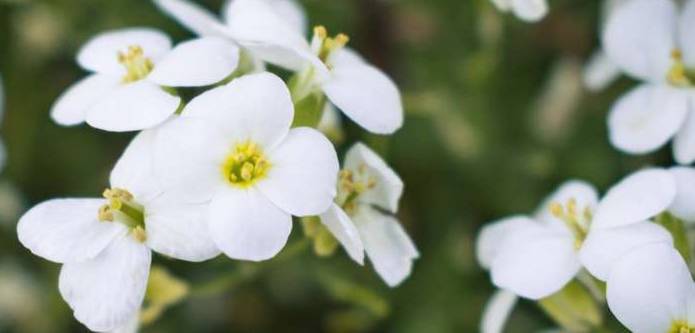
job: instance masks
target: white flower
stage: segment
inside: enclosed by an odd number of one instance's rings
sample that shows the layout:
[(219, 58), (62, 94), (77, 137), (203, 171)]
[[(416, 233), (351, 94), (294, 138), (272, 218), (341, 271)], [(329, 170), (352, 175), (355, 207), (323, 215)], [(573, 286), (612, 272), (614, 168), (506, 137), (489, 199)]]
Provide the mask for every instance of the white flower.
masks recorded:
[(597, 278), (605, 280), (614, 262), (627, 252), (642, 245), (657, 242), (672, 243), (671, 236), (664, 228), (648, 220), (669, 208), (676, 194), (675, 181), (668, 171), (657, 169), (651, 169), (638, 172), (628, 177), (612, 188), (600, 202), (593, 187), (583, 182), (573, 181), (566, 183), (547, 200), (533, 218), (518, 216), (497, 222), (510, 230), (493, 252), (487, 247), (483, 262), (490, 260), (493, 284), (527, 298), (538, 299), (551, 295), (571, 281), (583, 266)]
[(158, 135), (155, 152), (155, 167), (158, 177), (166, 192), (188, 203), (210, 203), (207, 222), (214, 244), (228, 256), (235, 259), (262, 260), (271, 258), (281, 250), (287, 241), (292, 225), (292, 215), (305, 216), (316, 215), (328, 209), (335, 195), (335, 183), (338, 171), (338, 162), (333, 145), (319, 132), (309, 128), (290, 128), (294, 113), (288, 89), (276, 75), (261, 73), (241, 77), (224, 86), (213, 89), (195, 98), (188, 104), (180, 117), (164, 126)]
[(417, 249), (396, 218), (391, 215), (397, 212), (399, 201), (403, 191), (403, 183), (396, 173), (375, 153), (366, 146), (358, 142), (347, 153), (338, 184), (338, 195), (332, 207), (320, 216), (320, 220), (342, 245), (353, 260), (362, 265), (365, 251), (378, 273), (390, 287), (395, 287), (410, 275), (413, 260), (419, 257)]
[[(604, 89), (620, 77), (621, 71), (617, 64), (608, 57), (602, 49), (595, 51), (588, 62), (585, 66), (583, 74), (585, 86), (591, 91), (600, 91)], [(601, 24), (600, 29), (603, 29), (606, 20), (612, 13), (619, 6), (630, 0), (605, 0), (602, 7)]]
[(695, 285), (686, 263), (678, 252), (671, 247), (663, 244), (655, 244), (637, 249), (616, 263), (609, 276), (607, 286), (607, 299), (609, 307), (618, 320), (632, 332), (647, 333), (680, 332), (692, 332), (695, 328)]
[(202, 261), (216, 256), (219, 252), (211, 243), (203, 222), (206, 205), (172, 205), (170, 200), (163, 196), (151, 174), (151, 152), (154, 133), (146, 130), (137, 136), (120, 159), (111, 174), (111, 189), (104, 191), (104, 199), (55, 199), (44, 202), (31, 209), (21, 218), (17, 227), (18, 238), (23, 245), (37, 255), (54, 262), (63, 264), (60, 275), (59, 287), (62, 296), (73, 310), (76, 318), (93, 331), (109, 331), (121, 327), (138, 313), (144, 296), (151, 260), (151, 249), (173, 257), (193, 261)]
[(265, 61), (298, 72), (296, 79), (291, 83), (294, 102), (300, 101), (304, 98), (317, 92), (322, 94), (350, 118), (368, 131), (379, 134), (391, 134), (403, 125), (403, 110), (400, 93), (396, 86), (388, 76), (374, 66), (368, 64), (353, 52), (344, 48), (349, 38), (342, 33), (330, 39), (325, 28), (319, 26), (314, 29), (314, 37), (310, 43), (287, 23), (288, 19), (280, 16), (267, 2), (254, 0), (236, 0), (228, 6), (227, 27), (232, 39)]
[(506, 12), (512, 12), (519, 18), (526, 21), (533, 22), (538, 21), (545, 17), (548, 12), (548, 5), (546, 0), (491, 0), (496, 7), (501, 11)]
[(695, 222), (695, 195), (695, 169), (690, 167), (674, 167), (668, 170), (672, 174), (676, 181), (677, 193), (675, 198), (668, 210), (673, 215), (691, 225)]
[(695, 113), (693, 107), (695, 99), (695, 76), (693, 72), (695, 66), (695, 1), (689, 0), (681, 7), (675, 1), (631, 0), (615, 9), (607, 22), (603, 37), (604, 49), (610, 58), (627, 74), (644, 82), (616, 102), (612, 109), (608, 119), (611, 143), (622, 151), (633, 154), (641, 154), (654, 151), (673, 139), (673, 148), (676, 161), (681, 164), (689, 164), (695, 161)]
[(519, 298), (514, 293), (504, 290), (497, 290), (487, 303), (483, 311), (480, 326), (480, 333), (502, 333), (509, 317)]
[(164, 89), (171, 87), (193, 87), (210, 85), (222, 80), (234, 71), (239, 61), (239, 50), (235, 45), (221, 38), (207, 37), (184, 42), (173, 48), (168, 37), (159, 31), (146, 28), (132, 28), (102, 33), (86, 43), (79, 52), (77, 59), (80, 66), (92, 74), (70, 87), (53, 106), (51, 116), (57, 123), (67, 126), (76, 125), (86, 121), (90, 126), (109, 131), (132, 131), (151, 128), (163, 122), (176, 112), (181, 98)]

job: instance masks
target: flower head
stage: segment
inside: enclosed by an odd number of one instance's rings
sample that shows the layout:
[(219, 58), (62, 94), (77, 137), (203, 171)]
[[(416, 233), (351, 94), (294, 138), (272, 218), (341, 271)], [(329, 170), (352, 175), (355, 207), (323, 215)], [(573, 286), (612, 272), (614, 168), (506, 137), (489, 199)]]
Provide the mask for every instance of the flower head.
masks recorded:
[(151, 260), (151, 249), (175, 258), (193, 261), (202, 261), (216, 256), (219, 252), (212, 246), (202, 221), (205, 211), (201, 205), (172, 205), (170, 200), (162, 194), (152, 176), (151, 153), (154, 131), (145, 131), (136, 137), (118, 162), (111, 174), (111, 188), (104, 191), (102, 199), (55, 199), (44, 202), (29, 210), (20, 220), (17, 227), (18, 237), (21, 243), (35, 254), (51, 261), (63, 264), (59, 284), (61, 294), (73, 310), (76, 318), (93, 331), (109, 331), (126, 325), (139, 311), (145, 292)]
[[(539, 299), (550, 295), (559, 290), (575, 277), (583, 266), (596, 277), (605, 281), (615, 261), (627, 253), (646, 244), (659, 243), (672, 244), (672, 239), (667, 230), (648, 220), (669, 208), (675, 198), (676, 186), (672, 176), (667, 170), (651, 169), (635, 173), (611, 188), (600, 202), (594, 188), (587, 183), (575, 181), (566, 183), (545, 201), (534, 217), (517, 216), (503, 220), (485, 228), (478, 246), (480, 261), (491, 269), (493, 282), (500, 288), (506, 289), (526, 298)], [(501, 235), (505, 236), (497, 239), (490, 236)]]
[(338, 163), (334, 148), (322, 134), (310, 128), (290, 128), (294, 112), (288, 89), (277, 76), (267, 73), (259, 73), (238, 78), (226, 85), (209, 91), (193, 99), (187, 106), (180, 117), (162, 128), (157, 139), (155, 154), (156, 173), (166, 192), (186, 203), (209, 203), (208, 226), (215, 245), (232, 259), (263, 260), (271, 258), (284, 247), (292, 225), (291, 215), (304, 216), (316, 215), (326, 210), (335, 196), (335, 183), (338, 172)]
[(184, 42), (173, 48), (168, 37), (157, 30), (143, 28), (132, 28), (102, 33), (89, 41), (79, 51), (78, 60), (79, 65), (92, 74), (69, 88), (56, 102), (51, 112), (52, 118), (59, 124), (68, 126), (79, 124), (85, 121), (93, 127), (109, 131), (131, 131), (152, 128), (169, 118), (179, 108), (180, 98), (165, 89), (172, 87), (192, 87), (209, 85), (220, 81), (233, 72), (238, 62), (238, 48), (224, 39), (209, 37)]
[(338, 182), (338, 194), (332, 207), (320, 216), (321, 222), (343, 246), (350, 257), (361, 265), (363, 261), (365, 251), (376, 270), (389, 286), (396, 286), (410, 275), (413, 260), (420, 256), (412, 241), (393, 214), (397, 212), (399, 202), (403, 189), (403, 183), (396, 173), (375, 153), (363, 144), (357, 143), (348, 151)]
[(695, 116), (693, 112), (693, 94), (695, 90), (695, 44), (693, 40), (695, 25), (695, 2), (687, 0), (683, 7), (670, 0), (663, 1), (635, 0), (620, 5), (611, 12), (603, 34), (604, 48), (610, 59), (626, 73), (644, 82), (616, 102), (609, 116), (610, 137), (612, 144), (621, 150), (633, 154), (641, 154), (651, 152), (663, 146), (670, 140), (674, 140), (674, 156), (678, 163), (689, 164), (695, 160)]

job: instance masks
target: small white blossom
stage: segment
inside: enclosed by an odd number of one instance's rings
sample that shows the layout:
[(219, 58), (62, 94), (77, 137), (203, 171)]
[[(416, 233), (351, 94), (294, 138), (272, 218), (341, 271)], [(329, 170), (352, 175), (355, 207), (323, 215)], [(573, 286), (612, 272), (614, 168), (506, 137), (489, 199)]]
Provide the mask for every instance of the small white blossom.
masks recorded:
[(111, 188), (104, 192), (105, 199), (55, 199), (44, 202), (32, 208), (20, 220), (17, 227), (18, 238), (23, 245), (37, 255), (54, 262), (63, 264), (60, 274), (59, 287), (61, 295), (73, 310), (75, 318), (94, 331), (111, 331), (122, 327), (138, 313), (145, 293), (151, 260), (151, 249), (173, 257), (191, 261), (202, 261), (216, 256), (219, 252), (212, 244), (203, 223), (206, 205), (172, 205), (170, 200), (162, 194), (152, 176), (151, 158), (154, 133), (146, 130), (136, 137), (117, 164), (111, 174)]
[(605, 280), (614, 262), (626, 253), (645, 244), (660, 242), (672, 244), (671, 236), (666, 230), (648, 219), (667, 210), (676, 196), (676, 183), (667, 170), (651, 169), (638, 172), (628, 177), (609, 190), (599, 204), (595, 188), (583, 182), (572, 181), (565, 184), (544, 203), (534, 218), (519, 216), (506, 219), (486, 228), (503, 228), (508, 229), (507, 236), (499, 240), (501, 244), (495, 248), (488, 245), (482, 248), (483, 262), (490, 262), (493, 282), (499, 287), (531, 299), (539, 299), (550, 295), (562, 288), (584, 267), (600, 280)]
[(695, 110), (693, 109), (695, 92), (695, 32), (695, 1), (685, 1), (683, 6), (671, 0), (656, 1), (650, 0), (631, 0), (617, 7), (609, 17), (603, 35), (603, 47), (608, 56), (627, 74), (643, 82), (616, 102), (611, 111), (608, 121), (611, 143), (622, 151), (633, 154), (643, 154), (657, 150), (673, 138), (674, 159), (681, 164), (689, 164), (695, 161)]
[(239, 50), (235, 45), (221, 38), (207, 37), (184, 42), (173, 48), (168, 37), (159, 31), (146, 28), (131, 28), (102, 33), (88, 41), (79, 52), (77, 59), (82, 68), (92, 73), (68, 89), (53, 106), (51, 116), (57, 123), (67, 126), (76, 125), (86, 121), (90, 126), (109, 131), (132, 131), (151, 128), (163, 122), (176, 112), (180, 104), (180, 98), (165, 89), (172, 87), (193, 87), (211, 85), (224, 79), (236, 69), (239, 59)]
[(202, 94), (191, 101), (180, 116), (163, 127), (158, 135), (155, 152), (155, 165), (156, 173), (166, 192), (188, 203), (209, 203), (208, 228), (215, 245), (231, 258), (257, 261), (271, 258), (284, 247), (292, 227), (292, 216), (307, 216), (316, 215), (328, 209), (336, 193), (334, 185), (338, 174), (338, 160), (333, 146), (320, 132), (309, 128), (290, 128), (295, 113), (288, 89), (280, 78), (270, 73), (246, 75)]
[(620, 322), (632, 332), (649, 333), (678, 332), (691, 332), (695, 330), (695, 285), (687, 265), (681, 256), (673, 247), (662, 244), (652, 244), (633, 251), (616, 263), (607, 281), (607, 300), (610, 310)]
[(411, 274), (413, 260), (418, 258), (419, 254), (415, 246), (396, 218), (391, 215), (397, 212), (399, 201), (403, 191), (403, 183), (396, 173), (375, 153), (366, 146), (358, 142), (348, 151), (338, 184), (338, 195), (332, 207), (320, 216), (321, 221), (343, 246), (350, 257), (359, 264), (363, 263), (364, 251), (369, 257), (377, 272), (389, 286), (395, 287)]
[[(585, 66), (583, 76), (585, 85), (589, 90), (594, 92), (603, 90), (620, 77), (621, 73), (620, 67), (601, 49), (595, 51), (588, 62)], [(601, 15), (600, 29), (603, 30), (607, 18), (611, 16), (612, 12), (621, 5), (630, 0), (604, 0)]]
[(539, 21), (547, 15), (548, 11), (548, 5), (547, 0), (491, 0), (498, 9), (503, 12), (511, 12), (519, 18), (525, 21), (532, 22)]

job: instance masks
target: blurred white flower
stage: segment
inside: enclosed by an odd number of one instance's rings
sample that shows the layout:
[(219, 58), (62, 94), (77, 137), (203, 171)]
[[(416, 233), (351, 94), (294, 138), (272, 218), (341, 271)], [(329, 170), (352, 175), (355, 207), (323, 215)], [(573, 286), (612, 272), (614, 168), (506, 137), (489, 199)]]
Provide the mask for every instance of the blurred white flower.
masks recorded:
[(689, 167), (674, 167), (668, 170), (673, 176), (676, 182), (677, 192), (676, 196), (668, 211), (676, 217), (691, 225), (695, 223), (695, 168)]
[(411, 274), (413, 260), (419, 257), (417, 249), (396, 218), (391, 215), (398, 211), (398, 203), (403, 191), (403, 182), (398, 176), (378, 155), (363, 144), (357, 143), (347, 153), (338, 183), (338, 195), (332, 207), (320, 216), (320, 220), (342, 245), (350, 257), (362, 265), (365, 250), (377, 272), (389, 286), (395, 287)]
[(368, 64), (354, 52), (343, 48), (349, 39), (345, 34), (339, 34), (333, 38), (329, 37), (325, 28), (319, 26), (314, 29), (314, 35), (310, 43), (305, 40), (301, 34), (290, 28), (280, 16), (266, 2), (251, 0), (235, 0), (229, 7), (228, 27), (234, 39), (265, 61), (298, 72), (297, 76), (291, 84), (294, 102), (316, 93), (321, 93), (351, 119), (368, 131), (379, 134), (391, 134), (402, 126), (403, 118), (403, 109), (399, 90), (387, 75), (375, 67)]
[[(544, 202), (533, 218), (518, 216), (503, 220), (486, 228), (507, 229), (507, 236), (500, 239), (501, 244), (495, 246), (483, 245), (478, 251), (483, 251), (481, 263), (490, 262), (493, 284), (527, 298), (539, 299), (553, 294), (571, 281), (583, 266), (599, 279), (605, 280), (614, 262), (626, 253), (645, 244), (660, 242), (672, 244), (671, 235), (660, 226), (648, 220), (666, 210), (673, 202), (676, 192), (675, 180), (667, 170), (651, 169), (635, 173), (611, 188), (599, 204), (596, 190), (587, 183), (576, 181), (567, 182)], [(484, 244), (493, 244), (493, 240)]]
[(219, 252), (211, 243), (205, 226), (199, 224), (206, 212), (206, 205), (174, 205), (161, 193), (151, 174), (151, 152), (154, 133), (146, 130), (137, 136), (120, 159), (111, 174), (111, 188), (104, 192), (105, 199), (55, 199), (44, 202), (29, 210), (20, 220), (17, 226), (18, 238), (23, 245), (37, 255), (54, 262), (63, 264), (60, 275), (59, 287), (62, 296), (74, 311), (75, 318), (94, 331), (109, 331), (121, 327), (139, 311), (145, 292), (151, 260), (151, 249), (173, 257), (193, 261), (202, 261), (216, 256)]
[(224, 79), (236, 69), (239, 59), (239, 50), (234, 44), (220, 38), (207, 37), (184, 42), (173, 48), (168, 37), (159, 31), (146, 28), (131, 28), (102, 33), (86, 43), (79, 52), (77, 59), (80, 66), (93, 73), (72, 86), (54, 104), (51, 115), (57, 123), (67, 126), (76, 125), (86, 121), (90, 126), (109, 131), (132, 131), (151, 128), (163, 122), (176, 112), (180, 104), (180, 98), (166, 89), (173, 87), (193, 87), (211, 85)]
[(188, 203), (210, 203), (207, 222), (214, 244), (230, 258), (259, 261), (271, 258), (284, 247), (292, 226), (292, 216), (308, 216), (320, 214), (329, 207), (336, 193), (335, 184), (338, 172), (338, 161), (333, 145), (319, 132), (309, 128), (290, 128), (294, 113), (289, 91), (281, 79), (269, 72), (244, 76), (198, 96), (188, 104), (180, 117), (164, 126), (159, 132), (155, 152), (156, 174), (167, 193)]
[(603, 46), (606, 53), (625, 73), (644, 82), (616, 102), (611, 111), (608, 121), (611, 143), (623, 152), (634, 154), (643, 154), (657, 150), (673, 138), (674, 159), (681, 164), (689, 164), (695, 161), (695, 111), (693, 107), (695, 92), (695, 33), (695, 1), (689, 0), (682, 7), (674, 1), (632, 0), (617, 7), (609, 17), (603, 35)]
[(498, 9), (503, 12), (511, 12), (516, 16), (524, 21), (533, 22), (539, 21), (547, 15), (548, 11), (548, 5), (547, 0), (491, 0)]
[(664, 332), (695, 332), (695, 285), (686, 263), (678, 252), (670, 246), (662, 244), (653, 244), (635, 250), (617, 262), (608, 279), (607, 290), (607, 299), (610, 310), (621, 323), (633, 332), (655, 333)]
[(490, 298), (483, 311), (480, 326), (480, 333), (502, 333), (509, 317), (519, 298), (514, 293), (504, 290), (499, 290)]
[[(597, 92), (603, 90), (619, 78), (621, 74), (621, 70), (615, 62), (608, 57), (602, 49), (598, 49), (593, 54), (587, 63), (584, 68), (583, 77), (584, 85), (591, 91)], [(611, 16), (612, 12), (621, 5), (630, 0), (606, 0), (603, 2), (600, 25), (600, 31), (604, 28), (606, 19)]]

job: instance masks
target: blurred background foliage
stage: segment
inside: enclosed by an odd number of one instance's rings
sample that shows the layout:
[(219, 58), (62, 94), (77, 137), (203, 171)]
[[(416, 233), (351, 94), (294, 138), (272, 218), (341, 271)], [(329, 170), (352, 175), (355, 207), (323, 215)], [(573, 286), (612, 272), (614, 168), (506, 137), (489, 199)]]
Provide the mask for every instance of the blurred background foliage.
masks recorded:
[[(203, 264), (192, 264), (156, 257), (155, 262), (184, 283), (176, 289), (185, 294), (161, 297), (165, 315), (143, 328), (143, 332), (476, 332), (484, 303), (493, 291), (488, 275), (477, 266), (474, 252), (475, 236), (483, 223), (512, 214), (532, 212), (541, 199), (566, 178), (582, 178), (604, 189), (629, 171), (650, 164), (670, 164), (669, 152), (643, 157), (625, 157), (608, 144), (605, 121), (609, 106), (632, 82), (624, 78), (601, 93), (589, 93), (582, 85), (582, 66), (597, 45), (600, 1), (554, 0), (549, 17), (533, 25), (499, 12), (486, 0), (302, 0), (312, 24), (323, 24), (332, 32), (342, 31), (352, 36), (351, 45), (394, 77), (402, 89), (407, 113), (406, 126), (391, 138), (371, 136), (347, 122), (347, 144), (363, 139), (382, 153), (406, 181), (400, 218), (422, 253), (411, 276), (401, 287), (391, 290), (381, 282), (370, 266), (358, 267), (340, 250), (330, 259), (315, 257), (297, 224), (290, 244), (277, 259), (259, 264), (235, 262), (222, 257)], [(106, 187), (108, 173), (133, 134), (104, 133), (85, 126), (63, 129), (49, 119), (50, 104), (71, 84), (86, 74), (75, 65), (75, 55), (82, 42), (103, 30), (134, 26), (158, 27), (180, 41), (193, 36), (157, 10), (149, 0), (0, 0), (0, 68), (6, 87), (6, 111), (0, 134), (7, 146), (9, 162), (0, 175), (0, 332), (80, 332), (86, 330), (72, 318), (69, 308), (60, 298), (57, 285), (59, 266), (32, 255), (16, 241), (15, 225), (18, 217), (29, 206), (48, 198), (96, 196)], [(554, 326), (533, 303), (522, 302), (512, 316), (508, 332), (529, 332)], [(206, 0), (199, 3), (218, 13), (223, 0)]]

